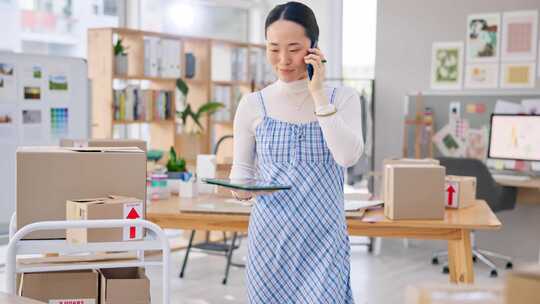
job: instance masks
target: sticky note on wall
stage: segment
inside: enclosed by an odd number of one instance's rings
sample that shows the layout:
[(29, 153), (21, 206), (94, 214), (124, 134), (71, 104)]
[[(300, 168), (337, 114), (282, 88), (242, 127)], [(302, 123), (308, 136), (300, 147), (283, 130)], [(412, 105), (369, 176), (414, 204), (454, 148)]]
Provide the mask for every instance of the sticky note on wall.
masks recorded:
[(466, 107), (466, 112), (470, 114), (478, 114), (485, 113), (486, 109), (486, 108), (485, 104), (481, 103), (476, 103), (478, 104), (467, 104)]

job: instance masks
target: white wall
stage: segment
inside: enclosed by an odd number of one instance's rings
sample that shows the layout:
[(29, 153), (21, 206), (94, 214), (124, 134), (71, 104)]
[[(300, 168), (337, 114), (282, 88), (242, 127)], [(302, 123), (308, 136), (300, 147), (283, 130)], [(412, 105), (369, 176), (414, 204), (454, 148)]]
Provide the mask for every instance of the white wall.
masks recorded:
[(0, 20), (2, 20), (2, 26), (0, 26), (0, 37), (3, 37), (0, 40), (0, 50), (11, 51), (20, 51), (20, 40), (18, 39), (20, 30), (19, 21), (19, 17), (18, 10), (16, 10), (17, 5), (12, 2), (8, 3), (0, 3)]
[[(401, 156), (403, 125), (403, 101), (406, 94), (411, 91), (420, 91), (429, 89), (430, 84), (431, 46), (434, 41), (464, 41), (466, 34), (466, 19), (468, 14), (479, 13), (499, 12), (517, 10), (540, 9), (540, 0), (456, 0), (452, 1), (442, 0), (379, 0), (378, 8), (375, 80), (376, 87), (375, 94), (375, 161), (376, 169), (380, 168), (381, 161), (387, 157)], [(537, 81), (536, 88), (540, 88), (540, 82)]]

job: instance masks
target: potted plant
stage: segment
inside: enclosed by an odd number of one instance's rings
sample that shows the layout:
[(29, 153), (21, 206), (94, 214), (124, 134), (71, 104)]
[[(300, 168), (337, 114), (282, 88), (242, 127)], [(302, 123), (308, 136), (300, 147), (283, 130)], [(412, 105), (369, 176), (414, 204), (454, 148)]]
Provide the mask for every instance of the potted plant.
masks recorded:
[(116, 43), (115, 43), (113, 47), (115, 59), (115, 73), (118, 75), (125, 75), (127, 74), (128, 66), (128, 60), (126, 50), (128, 49), (123, 46), (121, 37), (120, 39), (119, 37)]
[(206, 115), (211, 115), (224, 106), (222, 103), (210, 101), (200, 107), (195, 111), (190, 104), (186, 102), (187, 95), (189, 91), (187, 84), (181, 79), (178, 79), (176, 83), (177, 95), (181, 95), (179, 102), (176, 108), (177, 134), (176, 143), (176, 147), (181, 150), (185, 158), (189, 161), (196, 161), (197, 156), (202, 150), (203, 144), (201, 141), (201, 134), (204, 130), (203, 124), (201, 122), (201, 118)]
[(177, 157), (176, 151), (172, 146), (169, 151), (169, 158), (166, 164), (167, 172), (167, 184), (170, 192), (176, 194), (179, 192), (180, 186), (181, 181), (185, 179), (187, 171), (186, 168), (186, 161), (182, 158)]
[(186, 170), (186, 161), (182, 158), (178, 158), (175, 150), (172, 146), (169, 151), (169, 159), (166, 164), (168, 178), (171, 179), (178, 179), (182, 178), (182, 174), (187, 171)]

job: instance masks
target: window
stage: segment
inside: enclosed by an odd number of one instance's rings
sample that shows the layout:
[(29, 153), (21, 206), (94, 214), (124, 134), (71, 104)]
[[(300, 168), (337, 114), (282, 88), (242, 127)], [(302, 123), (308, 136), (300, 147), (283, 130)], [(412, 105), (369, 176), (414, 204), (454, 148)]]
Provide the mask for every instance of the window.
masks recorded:
[(184, 35), (222, 39), (238, 41), (247, 41), (248, 37), (248, 9), (242, 7), (228, 6), (220, 2), (219, 5), (208, 1), (193, 1), (169, 0), (141, 0), (140, 15), (141, 13), (141, 29), (150, 31), (165, 32), (177, 35)]
[(343, 78), (374, 78), (376, 35), (377, 0), (343, 0)]

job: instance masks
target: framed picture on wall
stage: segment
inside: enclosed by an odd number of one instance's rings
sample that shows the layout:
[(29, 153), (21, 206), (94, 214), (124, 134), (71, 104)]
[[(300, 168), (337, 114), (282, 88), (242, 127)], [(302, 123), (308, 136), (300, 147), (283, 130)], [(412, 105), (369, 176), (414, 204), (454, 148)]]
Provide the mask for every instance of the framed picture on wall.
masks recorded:
[(431, 77), (431, 89), (452, 90), (458, 90), (462, 88), (463, 78), (463, 42), (435, 42), (432, 46)]
[(499, 79), (499, 64), (495, 63), (472, 63), (466, 65), (465, 72), (465, 88), (477, 89), (492, 88), (497, 88)]
[(500, 13), (492, 13), (490, 14), (479, 14), (469, 15), (467, 19), (467, 35), (466, 39), (467, 49), (467, 62), (496, 62), (499, 60), (500, 30)]
[(501, 48), (502, 61), (535, 61), (537, 54), (538, 17), (538, 11), (532, 10), (528, 11), (505, 12), (503, 15), (502, 50)]
[(534, 88), (535, 84), (535, 71), (536, 65), (533, 61), (529, 63), (505, 63), (501, 64), (501, 80), (500, 80), (502, 88)]

